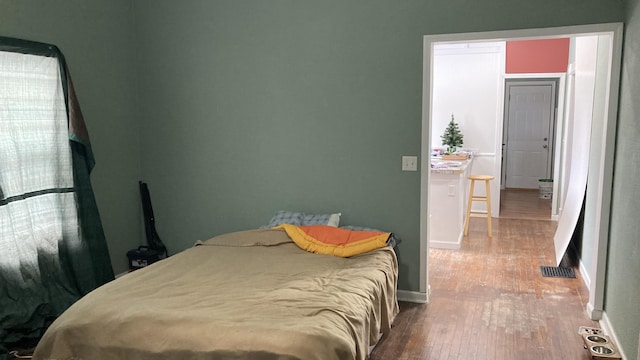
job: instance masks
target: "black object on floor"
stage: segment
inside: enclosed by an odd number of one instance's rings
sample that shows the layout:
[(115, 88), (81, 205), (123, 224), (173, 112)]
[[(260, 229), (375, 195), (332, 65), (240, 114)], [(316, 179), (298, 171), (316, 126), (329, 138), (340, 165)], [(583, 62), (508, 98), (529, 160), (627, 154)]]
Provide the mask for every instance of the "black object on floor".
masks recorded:
[(544, 266), (541, 267), (542, 276), (546, 277), (567, 278), (576, 278), (575, 272), (574, 272), (573, 268)]
[(155, 220), (149, 192), (147, 184), (139, 180), (139, 187), (141, 196), (143, 211), (145, 226), (145, 231), (147, 239), (148, 247), (153, 250), (156, 251), (160, 258), (164, 259), (169, 256), (167, 249), (162, 242), (155, 228)]

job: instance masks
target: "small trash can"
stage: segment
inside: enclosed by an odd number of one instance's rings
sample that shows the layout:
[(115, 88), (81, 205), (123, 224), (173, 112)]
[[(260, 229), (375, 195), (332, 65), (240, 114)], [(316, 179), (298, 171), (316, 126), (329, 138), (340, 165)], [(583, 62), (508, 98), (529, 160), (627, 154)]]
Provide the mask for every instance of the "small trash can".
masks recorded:
[(136, 270), (149, 265), (159, 260), (159, 256), (156, 250), (151, 249), (146, 246), (140, 246), (136, 249), (134, 249), (127, 252), (127, 256), (129, 261), (129, 271)]
[(539, 179), (538, 183), (539, 185), (539, 198), (542, 199), (550, 199), (552, 198), (553, 190), (553, 179)]

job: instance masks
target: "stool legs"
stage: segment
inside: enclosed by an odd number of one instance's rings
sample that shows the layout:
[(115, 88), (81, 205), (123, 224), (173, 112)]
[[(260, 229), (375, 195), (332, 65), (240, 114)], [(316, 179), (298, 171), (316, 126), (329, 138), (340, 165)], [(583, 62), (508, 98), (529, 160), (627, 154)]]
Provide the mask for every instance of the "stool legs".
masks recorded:
[(486, 202), (487, 212), (488, 232), (488, 237), (492, 237), (492, 219), (491, 212), (492, 214), (491, 207), (490, 184), (490, 183), (489, 179), (485, 181), (486, 189)]
[[(492, 238), (492, 229), (491, 206), (490, 185), (490, 181), (494, 177), (481, 177), (478, 179), (472, 178), (474, 177), (469, 177), (470, 183), (470, 187), (467, 208), (465, 220), (464, 232), (464, 236), (468, 236), (470, 217), (486, 217), (488, 226), (488, 236)], [(475, 181), (480, 180), (485, 181), (486, 196), (474, 196)], [(486, 203), (487, 211), (472, 211), (472, 205), (473, 201), (481, 201)]]
[(470, 181), (470, 192), (469, 192), (467, 208), (465, 220), (464, 232), (464, 236), (468, 235), (469, 226), (469, 222), (471, 215), (471, 211), (473, 200), (474, 189), (475, 181), (476, 180), (472, 179)]

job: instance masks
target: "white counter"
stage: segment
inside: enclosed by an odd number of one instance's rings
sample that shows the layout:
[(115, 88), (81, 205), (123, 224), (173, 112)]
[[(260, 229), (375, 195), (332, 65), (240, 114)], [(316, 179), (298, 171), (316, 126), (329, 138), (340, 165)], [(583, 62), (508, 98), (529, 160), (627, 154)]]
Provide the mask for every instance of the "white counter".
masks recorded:
[(467, 178), (472, 163), (472, 159), (460, 161), (441, 160), (433, 157), (431, 171), (431, 181), (429, 198), (430, 212), (430, 222), (429, 231), (430, 247), (436, 248), (459, 249), (462, 243), (468, 190), (468, 182)]

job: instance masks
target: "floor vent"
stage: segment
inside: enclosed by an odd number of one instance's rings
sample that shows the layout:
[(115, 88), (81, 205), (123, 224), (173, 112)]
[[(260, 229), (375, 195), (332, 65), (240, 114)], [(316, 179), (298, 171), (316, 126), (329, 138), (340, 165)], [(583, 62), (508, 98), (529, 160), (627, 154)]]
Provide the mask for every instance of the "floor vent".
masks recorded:
[(541, 266), (542, 277), (570, 278), (576, 278), (575, 272), (574, 272), (573, 268), (557, 267)]

